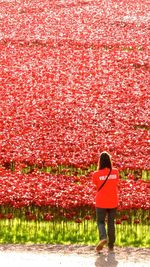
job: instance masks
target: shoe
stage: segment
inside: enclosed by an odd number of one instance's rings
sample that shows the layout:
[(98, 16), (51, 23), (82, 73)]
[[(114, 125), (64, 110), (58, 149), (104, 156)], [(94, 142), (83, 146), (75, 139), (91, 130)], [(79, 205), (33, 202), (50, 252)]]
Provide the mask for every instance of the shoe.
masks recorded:
[(108, 245), (109, 252), (113, 252), (114, 251), (114, 247), (112, 246), (113, 247), (109, 246)]
[(96, 248), (97, 253), (98, 252), (103, 249), (104, 245), (108, 242), (106, 241), (108, 240), (104, 239), (100, 241)]

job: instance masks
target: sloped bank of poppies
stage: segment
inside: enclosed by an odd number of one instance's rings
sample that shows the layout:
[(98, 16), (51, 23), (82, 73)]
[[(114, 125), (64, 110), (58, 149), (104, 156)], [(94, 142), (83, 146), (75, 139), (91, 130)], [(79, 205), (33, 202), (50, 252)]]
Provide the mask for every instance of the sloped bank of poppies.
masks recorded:
[(83, 168), (96, 163), (100, 151), (105, 150), (110, 151), (117, 166), (121, 169), (129, 168), (146, 170), (150, 170), (149, 155), (149, 113), (147, 109), (149, 105), (149, 21), (147, 0), (127, 1), (73, 1), (50, 1), (46, 0), (38, 1), (5, 1), (1, 2), (2, 34), (0, 39), (1, 57), (1, 77), (0, 100), (1, 104), (0, 117), (1, 130), (0, 135), (2, 141), (1, 145), (0, 162), (3, 166), (12, 162), (19, 163), (37, 164), (45, 166), (70, 165)]

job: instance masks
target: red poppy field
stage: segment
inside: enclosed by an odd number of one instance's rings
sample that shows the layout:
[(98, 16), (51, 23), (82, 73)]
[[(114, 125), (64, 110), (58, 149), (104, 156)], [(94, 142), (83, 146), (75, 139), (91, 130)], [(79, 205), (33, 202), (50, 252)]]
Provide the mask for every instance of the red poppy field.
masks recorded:
[[(45, 222), (52, 224), (52, 229), (56, 230), (56, 223), (61, 228), (61, 222), (80, 226), (86, 224), (89, 230), (95, 217), (94, 203), (95, 189), (92, 183), (92, 173), (95, 169), (100, 152), (106, 150), (111, 153), (114, 165), (119, 169), (121, 178), (119, 186), (120, 198), (116, 223), (120, 233), (128, 225), (135, 227), (145, 227), (149, 226), (150, 194), (149, 174), (150, 166), (150, 129), (149, 58), (149, 1), (145, 0), (129, 1), (67, 0), (57, 0), (9, 1), (3, 0), (0, 4), (1, 29), (0, 34), (0, 145), (0, 223), (7, 230), (17, 220), (21, 220), (21, 226), (24, 222), (37, 224)], [(0, 231), (0, 239), (7, 242), (1, 237), (5, 234)]]

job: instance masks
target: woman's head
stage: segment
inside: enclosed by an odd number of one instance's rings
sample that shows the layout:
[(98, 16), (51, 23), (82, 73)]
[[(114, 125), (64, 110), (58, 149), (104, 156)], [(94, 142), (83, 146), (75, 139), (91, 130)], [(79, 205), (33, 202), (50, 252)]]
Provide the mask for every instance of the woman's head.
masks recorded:
[(105, 151), (101, 153), (98, 164), (98, 169), (101, 170), (99, 169), (109, 168), (111, 171), (112, 167), (111, 156), (106, 152)]

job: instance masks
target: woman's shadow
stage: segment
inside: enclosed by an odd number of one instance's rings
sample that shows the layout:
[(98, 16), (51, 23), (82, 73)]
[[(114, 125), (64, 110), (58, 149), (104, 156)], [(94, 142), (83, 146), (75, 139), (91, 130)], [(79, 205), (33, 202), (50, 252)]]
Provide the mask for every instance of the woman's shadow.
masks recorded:
[(99, 254), (98, 255), (95, 262), (95, 267), (116, 267), (118, 264), (118, 262), (115, 257), (115, 253), (113, 252), (106, 254), (101, 253)]

